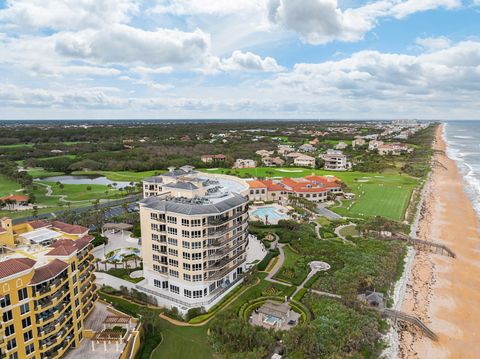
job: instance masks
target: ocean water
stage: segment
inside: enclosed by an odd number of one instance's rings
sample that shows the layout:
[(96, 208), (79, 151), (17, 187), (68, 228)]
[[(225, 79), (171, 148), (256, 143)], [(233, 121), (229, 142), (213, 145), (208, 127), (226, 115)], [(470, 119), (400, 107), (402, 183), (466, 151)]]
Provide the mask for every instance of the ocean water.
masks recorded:
[(447, 143), (447, 154), (451, 159), (455, 160), (465, 182), (465, 190), (480, 218), (480, 121), (450, 121), (445, 123), (444, 132), (444, 137)]

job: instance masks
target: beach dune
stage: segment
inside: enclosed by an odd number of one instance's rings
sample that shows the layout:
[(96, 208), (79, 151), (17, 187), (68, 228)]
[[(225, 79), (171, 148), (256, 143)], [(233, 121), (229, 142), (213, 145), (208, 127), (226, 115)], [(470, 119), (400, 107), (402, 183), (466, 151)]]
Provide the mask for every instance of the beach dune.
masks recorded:
[(434, 342), (418, 333), (412, 333), (406, 330), (400, 332), (400, 358), (480, 358), (480, 242), (478, 217), (464, 190), (464, 184), (455, 162), (446, 156), (446, 146), (442, 134), (443, 129), (441, 125), (437, 131), (435, 145), (435, 164), (418, 233), (418, 237), (445, 244), (457, 254), (455, 259), (437, 254), (422, 252), (417, 253), (408, 284), (402, 310), (417, 316), (427, 324), (439, 337), (438, 342)]

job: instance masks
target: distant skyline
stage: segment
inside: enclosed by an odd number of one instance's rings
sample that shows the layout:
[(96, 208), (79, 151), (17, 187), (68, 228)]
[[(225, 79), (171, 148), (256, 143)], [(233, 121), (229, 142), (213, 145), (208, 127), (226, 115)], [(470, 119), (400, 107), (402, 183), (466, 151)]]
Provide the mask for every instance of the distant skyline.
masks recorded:
[(157, 0), (147, 1), (125, 0), (0, 0), (0, 119), (193, 119), (197, 118), (320, 119), (480, 119), (480, 0)]

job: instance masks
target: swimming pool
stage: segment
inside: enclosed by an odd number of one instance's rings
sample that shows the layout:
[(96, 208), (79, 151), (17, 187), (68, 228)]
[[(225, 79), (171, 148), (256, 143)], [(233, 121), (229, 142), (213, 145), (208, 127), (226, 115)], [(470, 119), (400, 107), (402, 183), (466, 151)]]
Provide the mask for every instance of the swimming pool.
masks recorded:
[(123, 261), (125, 257), (134, 254), (138, 256), (140, 255), (140, 250), (135, 248), (120, 248), (118, 249), (117, 249), (112, 252), (110, 257), (107, 256), (108, 261), (114, 262), (115, 261)]
[(252, 212), (253, 215), (265, 220), (266, 216), (270, 220), (276, 220), (287, 219), (288, 215), (281, 213), (273, 207), (262, 207), (257, 209)]
[(264, 323), (271, 325), (275, 325), (279, 320), (280, 319), (275, 316), (271, 315), (265, 315)]

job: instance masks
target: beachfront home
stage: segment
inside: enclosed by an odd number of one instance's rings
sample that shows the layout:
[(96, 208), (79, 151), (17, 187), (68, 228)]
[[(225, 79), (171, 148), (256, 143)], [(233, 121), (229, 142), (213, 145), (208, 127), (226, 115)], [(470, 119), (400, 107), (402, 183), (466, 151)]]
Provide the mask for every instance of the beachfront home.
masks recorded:
[(352, 147), (354, 148), (366, 145), (366, 140), (364, 138), (358, 137), (352, 141)]
[(315, 168), (316, 161), (315, 158), (307, 155), (302, 155), (294, 158), (294, 164), (297, 166), (304, 167), (308, 167)]
[(347, 156), (340, 151), (336, 150), (329, 149), (325, 154), (319, 155), (325, 162), (324, 169), (328, 170), (337, 171), (345, 171), (351, 167), (351, 164), (347, 160)]
[(401, 153), (411, 152), (414, 150), (410, 148), (406, 144), (402, 143), (389, 143), (387, 144), (383, 144), (378, 147), (378, 153), (383, 156), (384, 155), (395, 155), (397, 156), (403, 154)]
[(256, 161), (249, 159), (237, 159), (234, 164), (233, 168), (239, 168), (237, 169), (244, 168), (255, 168), (256, 166)]

